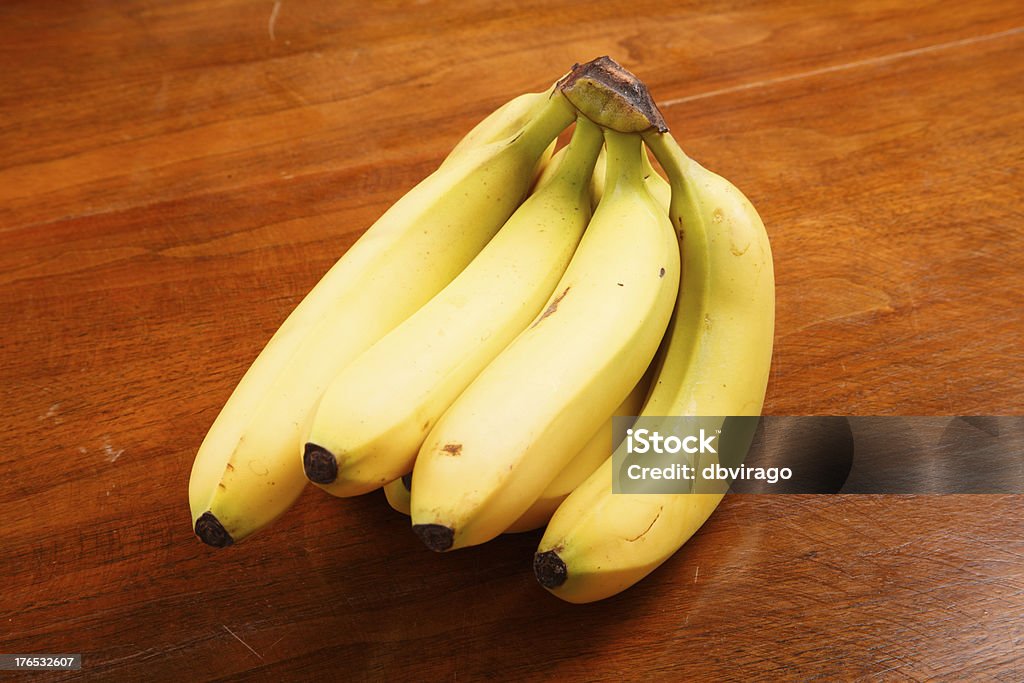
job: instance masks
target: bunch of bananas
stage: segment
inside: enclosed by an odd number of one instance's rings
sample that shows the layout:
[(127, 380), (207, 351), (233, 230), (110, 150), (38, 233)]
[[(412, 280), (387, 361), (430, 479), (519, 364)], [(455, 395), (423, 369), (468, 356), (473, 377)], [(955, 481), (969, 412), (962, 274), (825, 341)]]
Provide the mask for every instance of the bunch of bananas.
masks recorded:
[[(353, 496), (383, 488), (390, 506), (411, 516), (412, 530), (429, 549), (440, 552), (480, 544), (503, 534), (546, 527), (532, 566), (541, 585), (566, 601), (586, 602), (608, 597), (636, 583), (673, 554), (710, 517), (722, 494), (612, 494), (612, 416), (759, 415), (773, 351), (774, 280), (769, 242), (757, 212), (735, 186), (689, 159), (673, 139), (642, 82), (607, 57), (577, 66), (545, 92), (517, 96), (471, 130), (435, 171), (390, 208), (338, 261), (285, 321), (239, 383), (199, 448), (190, 479), (189, 495), (195, 534), (210, 546), (226, 547), (269, 525), (292, 505), (309, 481), (335, 496)], [(556, 139), (575, 122), (570, 141), (552, 156)], [(648, 149), (664, 169), (668, 182), (652, 167)]]

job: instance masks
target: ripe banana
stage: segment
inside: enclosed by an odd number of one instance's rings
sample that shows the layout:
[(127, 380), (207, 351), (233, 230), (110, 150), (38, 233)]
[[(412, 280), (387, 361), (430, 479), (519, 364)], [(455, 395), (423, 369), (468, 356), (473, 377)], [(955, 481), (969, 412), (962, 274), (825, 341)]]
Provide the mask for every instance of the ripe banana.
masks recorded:
[(605, 131), (610, 166), (608, 187), (570, 264), (543, 313), (483, 371), (441, 418), (420, 449), (413, 474), (411, 512), (414, 531), (431, 550), (441, 551), (478, 544), (496, 537), (522, 516), (635, 385), (649, 365), (666, 328), (678, 288), (679, 251), (671, 223), (644, 186), (641, 137)]
[[(609, 417), (582, 449), (554, 479), (526, 513), (510, 526), (506, 533), (523, 532), (539, 528), (545, 525), (562, 500), (608, 458), (614, 445), (613, 440), (613, 417)], [(391, 507), (402, 514), (409, 515), (412, 472), (390, 482), (383, 487), (387, 500)], [(640, 411), (650, 383), (650, 373), (648, 371), (623, 402), (615, 409), (614, 416), (632, 416)]]
[(641, 379), (622, 403), (590, 439), (579, 453), (560, 471), (530, 508), (506, 530), (506, 534), (530, 531), (545, 526), (563, 500), (607, 460), (616, 445), (613, 422), (615, 416), (629, 417), (637, 415), (641, 409), (649, 387), (651, 378), (649, 371)]
[[(770, 246), (762, 221), (748, 199), (729, 182), (686, 157), (669, 133), (648, 132), (643, 136), (672, 181), (671, 216), (682, 244), (682, 276), (679, 296), (664, 355), (642, 416), (694, 415), (699, 416), (759, 415), (763, 404), (772, 353), (774, 322), (774, 279)], [(628, 588), (654, 570), (686, 542), (718, 506), (722, 494), (612, 494), (613, 462), (611, 458), (563, 502), (550, 521), (533, 562), (538, 581), (556, 596), (571, 602), (582, 603), (606, 598)]]
[(224, 547), (270, 524), (296, 500), (306, 482), (300, 458), (302, 434), (327, 381), (356, 356), (428, 301), (464, 268), (514, 211), (529, 188), (537, 162), (550, 142), (574, 119), (575, 113), (558, 92), (552, 92), (520, 128), (509, 130), (496, 122), (482, 144), (467, 146), (393, 205), (335, 264), (285, 321), (238, 384), (199, 448), (189, 482), (190, 507), (196, 535), (211, 546)]
[(307, 477), (334, 496), (358, 495), (374, 490), (410, 471), (422, 443), (438, 419), (482, 370), (536, 317), (566, 270), (590, 218), (589, 180), (603, 139), (600, 127), (586, 120), (580, 120), (557, 170), (520, 207), (479, 255), (440, 293), (347, 366), (328, 386), (316, 411), (304, 453)]

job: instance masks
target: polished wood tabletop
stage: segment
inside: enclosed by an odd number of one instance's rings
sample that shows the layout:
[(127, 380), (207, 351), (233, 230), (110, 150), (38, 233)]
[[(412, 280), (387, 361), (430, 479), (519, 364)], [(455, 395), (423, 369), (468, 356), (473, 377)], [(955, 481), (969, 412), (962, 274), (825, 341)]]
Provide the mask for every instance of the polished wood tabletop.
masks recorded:
[(224, 551), (206, 547), (193, 536), (186, 486), (196, 449), (233, 387), (280, 323), (327, 269), (386, 208), (429, 172), (472, 125), (515, 94), (543, 89), (575, 63), (608, 53), (645, 81), (686, 152), (742, 189), (760, 211), (772, 240), (777, 282), (776, 340), (766, 415), (1021, 415), (1024, 390), (1024, 5), (1017, 1), (935, 2), (369, 2), (198, 0), (99, 2), (9, 0), (0, 5), (0, 390), (4, 406), (0, 429), (0, 653), (82, 653), (82, 671), (50, 675), (108, 680), (304, 679), (367, 680), (1020, 680), (1024, 675), (1024, 524), (1021, 496), (730, 495), (692, 541), (646, 580), (612, 599), (580, 607), (563, 603), (538, 586), (529, 567), (540, 533), (513, 535), (443, 556), (428, 552), (378, 493), (336, 500), (311, 487), (276, 525)]

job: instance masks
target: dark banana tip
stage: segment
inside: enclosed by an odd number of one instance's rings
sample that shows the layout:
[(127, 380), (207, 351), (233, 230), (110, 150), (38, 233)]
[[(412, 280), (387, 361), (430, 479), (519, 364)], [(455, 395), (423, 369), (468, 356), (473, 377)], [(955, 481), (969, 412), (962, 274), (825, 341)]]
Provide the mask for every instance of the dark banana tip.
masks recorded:
[(306, 443), (304, 448), (303, 461), (305, 474), (311, 482), (319, 484), (331, 484), (337, 479), (338, 471), (338, 463), (336, 457), (328, 450), (313, 443)]
[(419, 524), (412, 527), (413, 531), (420, 540), (431, 550), (435, 552), (443, 552), (448, 550), (452, 547), (454, 540), (454, 530), (446, 526), (435, 524)]
[(403, 485), (406, 490), (411, 493), (412, 477), (412, 472), (402, 476), (401, 479)]
[(534, 573), (539, 583), (544, 587), (550, 589), (555, 588), (563, 584), (567, 579), (567, 566), (554, 550), (535, 553), (533, 565)]
[(229, 546), (233, 544), (234, 540), (215, 516), (211, 512), (207, 511), (198, 518), (195, 523), (195, 532), (201, 541), (213, 547), (221, 548)]

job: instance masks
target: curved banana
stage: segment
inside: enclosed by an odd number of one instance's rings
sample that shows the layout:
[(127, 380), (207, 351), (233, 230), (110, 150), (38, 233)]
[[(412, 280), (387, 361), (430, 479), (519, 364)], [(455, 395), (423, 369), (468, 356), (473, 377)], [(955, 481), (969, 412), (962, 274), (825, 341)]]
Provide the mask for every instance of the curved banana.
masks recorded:
[(424, 306), (363, 353), (330, 382), (315, 413), (304, 454), (306, 475), (325, 491), (340, 497), (370, 492), (410, 471), (420, 447), (437, 420), (482, 370), (536, 317), (566, 270), (590, 218), (589, 179), (603, 140), (600, 127), (581, 119), (556, 173), (526, 200), (479, 255), (454, 280)]
[(488, 366), (444, 414), (421, 448), (413, 472), (411, 512), (414, 531), (431, 550), (440, 551), (478, 544), (495, 537), (517, 520), (581, 448), (643, 375), (664, 334), (678, 289), (679, 249), (670, 221), (644, 187), (640, 137), (606, 131), (611, 180), (574, 256), (543, 313)]
[(545, 526), (563, 500), (607, 459), (616, 446), (613, 422), (615, 416), (629, 417), (637, 415), (641, 409), (650, 384), (650, 372), (645, 374), (622, 403), (590, 439), (583, 448), (556, 476), (530, 508), (506, 530), (506, 534), (531, 531)]
[(270, 524), (296, 500), (307, 481), (300, 460), (302, 434), (328, 379), (397, 324), (413, 313), (456, 276), (482, 248), (518, 206), (531, 183), (535, 167), (546, 147), (574, 118), (575, 113), (560, 94), (555, 91), (524, 125), (506, 138), (461, 152), (401, 198), (353, 245), (291, 313), (243, 377), (211, 427), (196, 456), (189, 484), (190, 507), (196, 535), (211, 546), (224, 547)]
[[(634, 416), (641, 408), (649, 386), (650, 373), (646, 373), (626, 398), (579, 452), (554, 479), (526, 513), (513, 523), (505, 533), (515, 533), (529, 531), (544, 526), (562, 500), (608, 458), (613, 447), (613, 416)], [(390, 482), (383, 487), (389, 505), (396, 511), (406, 515), (410, 515), (412, 472)]]
[[(762, 222), (753, 206), (734, 185), (687, 158), (669, 134), (647, 133), (644, 137), (672, 181), (671, 214), (682, 244), (682, 275), (680, 292), (662, 363), (641, 416), (691, 415), (696, 416), (760, 415), (771, 362), (774, 325), (774, 279), (769, 241)], [(713, 512), (722, 497), (721, 493), (667, 494), (612, 494), (613, 463), (611, 458), (563, 502), (548, 525), (534, 560), (534, 571), (541, 584), (563, 600), (581, 603), (607, 598), (635, 584), (677, 551)]]

